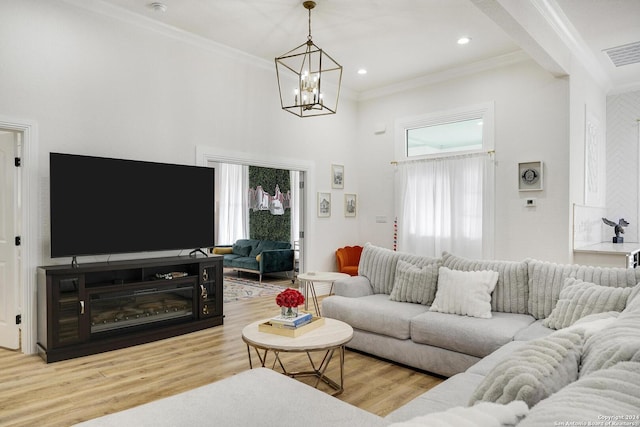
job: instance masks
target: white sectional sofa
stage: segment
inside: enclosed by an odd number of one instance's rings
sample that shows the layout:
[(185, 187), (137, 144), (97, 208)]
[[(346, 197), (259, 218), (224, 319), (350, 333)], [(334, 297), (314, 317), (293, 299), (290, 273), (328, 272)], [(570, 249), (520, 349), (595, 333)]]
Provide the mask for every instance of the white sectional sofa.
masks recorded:
[[(301, 423), (312, 426), (398, 425), (413, 426), (503, 426), (615, 425), (640, 426), (640, 296), (640, 270), (559, 264), (530, 260), (520, 262), (467, 260), (445, 252), (442, 258), (426, 258), (365, 245), (359, 268), (360, 275), (334, 283), (336, 295), (323, 299), (323, 315), (345, 321), (354, 327), (354, 337), (348, 347), (450, 378), (383, 418), (347, 404), (288, 377), (263, 369), (251, 370), (200, 388), (81, 424), (85, 426), (168, 425), (277, 426)], [(453, 289), (464, 290), (463, 294), (448, 294)], [(194, 415), (182, 420), (184, 412)], [(449, 313), (461, 310), (465, 315)], [(347, 365), (346, 385), (349, 389)]]

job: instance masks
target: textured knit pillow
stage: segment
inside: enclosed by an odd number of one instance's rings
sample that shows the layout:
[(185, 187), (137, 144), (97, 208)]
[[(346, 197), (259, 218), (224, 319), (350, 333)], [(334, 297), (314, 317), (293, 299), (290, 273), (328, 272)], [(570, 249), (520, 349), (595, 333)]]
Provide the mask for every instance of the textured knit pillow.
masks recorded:
[(375, 246), (367, 242), (363, 248), (358, 269), (359, 275), (368, 278), (375, 294), (390, 294), (393, 287), (397, 261), (400, 255), (399, 253), (385, 248)]
[(392, 290), (389, 299), (393, 301), (416, 303), (429, 305), (434, 301), (437, 286), (439, 263), (433, 264), (428, 264), (422, 267), (411, 264), (400, 259), (397, 263), (393, 289)]
[(626, 288), (602, 286), (572, 278), (566, 278), (564, 287), (560, 292), (558, 300), (555, 307), (547, 318), (542, 321), (543, 325), (552, 329), (561, 329), (570, 326), (582, 317), (592, 314), (613, 311), (621, 312), (625, 308), (627, 299), (632, 292), (633, 288)]
[(440, 267), (438, 277), (438, 287), (435, 298), (431, 307), (430, 311), (463, 315), (482, 318), (491, 318), (491, 293), (495, 287), (499, 276), (497, 272), (493, 271), (463, 271), (451, 270), (445, 267)]
[[(608, 369), (603, 369), (587, 377), (579, 379), (538, 404), (529, 413), (517, 426), (524, 427), (557, 426), (562, 424), (579, 426), (598, 425), (637, 425), (640, 405), (640, 363), (636, 362), (622, 362)], [(569, 420), (572, 422), (562, 423), (558, 421)], [(619, 421), (613, 422), (605, 421), (608, 419)]]
[(508, 357), (494, 367), (476, 389), (471, 397), (470, 404), (480, 401), (487, 401), (505, 404), (515, 400), (521, 400), (531, 407), (578, 378), (579, 363), (583, 342), (582, 331), (559, 331), (543, 338), (527, 342), (524, 346), (517, 349)]
[(581, 378), (603, 369), (609, 368), (620, 362), (632, 361), (640, 362), (640, 317), (635, 313), (625, 310), (609, 327), (594, 334), (587, 339), (584, 346), (581, 359), (580, 376)]

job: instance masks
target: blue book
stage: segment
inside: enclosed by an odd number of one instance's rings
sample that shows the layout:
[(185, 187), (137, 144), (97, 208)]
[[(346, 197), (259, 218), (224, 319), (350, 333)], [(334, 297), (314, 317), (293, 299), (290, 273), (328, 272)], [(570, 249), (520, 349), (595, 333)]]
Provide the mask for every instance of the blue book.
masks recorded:
[(300, 313), (297, 317), (291, 318), (287, 318), (280, 315), (270, 319), (270, 323), (273, 324), (283, 325), (296, 327), (302, 324), (307, 323), (312, 319), (312, 313)]

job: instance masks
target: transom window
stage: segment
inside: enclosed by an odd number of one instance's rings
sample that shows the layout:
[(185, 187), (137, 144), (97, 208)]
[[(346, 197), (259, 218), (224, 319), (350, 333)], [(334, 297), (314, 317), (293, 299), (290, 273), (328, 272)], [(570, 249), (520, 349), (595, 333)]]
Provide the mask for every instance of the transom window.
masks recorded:
[(480, 117), (473, 119), (414, 128), (406, 130), (406, 149), (407, 157), (414, 157), (418, 156), (448, 153), (473, 150), (481, 150), (483, 146), (483, 119)]
[(493, 150), (493, 102), (454, 109), (396, 120), (396, 139), (395, 143), (396, 161), (424, 158), (437, 157), (466, 153), (485, 152)]

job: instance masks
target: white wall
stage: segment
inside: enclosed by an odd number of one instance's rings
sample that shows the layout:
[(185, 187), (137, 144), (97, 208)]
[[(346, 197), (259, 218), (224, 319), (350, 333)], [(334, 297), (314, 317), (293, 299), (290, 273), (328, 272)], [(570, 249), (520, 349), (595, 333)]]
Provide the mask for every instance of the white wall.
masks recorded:
[[(398, 94), (361, 102), (359, 115), (358, 138), (362, 160), (359, 165), (360, 193), (360, 239), (388, 247), (392, 246), (394, 209), (393, 191), (394, 167), (389, 163), (393, 160), (394, 134), (394, 121), (400, 118), (493, 101), (495, 105), (496, 212), (495, 258), (519, 260), (528, 257), (559, 262), (568, 262), (570, 242), (566, 235), (569, 224), (569, 145), (568, 141), (569, 83), (567, 79), (553, 77), (531, 61), (527, 61)], [(539, 192), (518, 192), (518, 162), (544, 161), (544, 190)], [(537, 197), (537, 208), (524, 208), (524, 198)], [(386, 125), (386, 133), (374, 134), (375, 127), (381, 123)], [(387, 216), (389, 223), (376, 223), (376, 216)]]
[[(594, 207), (605, 207), (607, 188), (606, 183), (606, 98), (604, 90), (599, 86), (587, 70), (574, 60), (571, 67), (570, 88), (570, 104), (569, 133), (570, 149), (571, 153), (569, 171), (570, 194), (569, 199), (571, 204), (586, 205)], [(599, 144), (596, 155), (597, 161), (597, 185), (599, 197), (592, 200), (585, 200), (585, 126), (588, 115), (591, 121), (597, 122), (600, 135)], [(573, 216), (569, 220), (570, 225), (567, 237), (570, 241), (573, 240)], [(569, 254), (571, 261), (574, 257), (571, 246)]]
[(630, 224), (625, 230), (625, 242), (639, 242), (639, 213), (640, 175), (639, 131), (640, 123), (640, 90), (608, 96), (606, 101), (607, 143), (607, 214), (609, 218), (617, 222), (618, 218), (625, 218)]
[[(48, 193), (48, 155), (52, 151), (184, 164), (196, 164), (196, 146), (206, 146), (265, 159), (295, 159), (312, 165), (313, 173), (308, 177), (307, 264), (309, 270), (333, 270), (335, 248), (357, 240), (358, 231), (353, 219), (343, 217), (342, 192), (358, 193), (354, 172), (357, 157), (354, 125), (357, 112), (353, 101), (342, 97), (337, 115), (310, 119), (300, 119), (280, 109), (275, 72), (272, 64), (200, 42), (185, 41), (182, 35), (148, 29), (55, 0), (34, 0), (26, 2), (2, 2), (3, 24), (0, 28), (0, 51), (3, 55), (0, 70), (0, 115), (29, 119), (37, 123), (39, 130), (40, 218), (41, 264), (49, 264)], [(331, 219), (317, 219), (315, 212), (316, 191), (330, 191), (330, 163), (344, 164), (346, 173), (344, 190), (333, 190), (334, 204)]]

